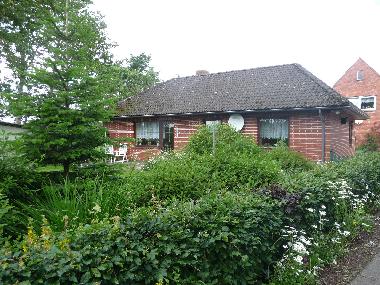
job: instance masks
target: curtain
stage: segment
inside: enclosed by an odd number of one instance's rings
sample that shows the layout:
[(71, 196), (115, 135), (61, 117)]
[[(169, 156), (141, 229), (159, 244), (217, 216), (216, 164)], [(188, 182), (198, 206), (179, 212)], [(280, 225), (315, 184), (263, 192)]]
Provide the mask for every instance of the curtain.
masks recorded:
[(260, 122), (260, 138), (277, 139), (288, 139), (288, 120), (284, 119), (261, 119)]
[(139, 122), (137, 123), (136, 124), (136, 138), (138, 138), (143, 139), (141, 138), (150, 139), (159, 139), (159, 122)]

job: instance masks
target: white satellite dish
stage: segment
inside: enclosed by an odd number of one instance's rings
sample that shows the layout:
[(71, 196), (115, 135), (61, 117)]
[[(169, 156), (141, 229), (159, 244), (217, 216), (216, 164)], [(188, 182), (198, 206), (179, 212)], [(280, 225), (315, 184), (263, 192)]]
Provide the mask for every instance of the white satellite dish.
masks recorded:
[(228, 121), (228, 124), (232, 127), (237, 131), (240, 131), (244, 126), (244, 118), (239, 114), (235, 114), (231, 115)]

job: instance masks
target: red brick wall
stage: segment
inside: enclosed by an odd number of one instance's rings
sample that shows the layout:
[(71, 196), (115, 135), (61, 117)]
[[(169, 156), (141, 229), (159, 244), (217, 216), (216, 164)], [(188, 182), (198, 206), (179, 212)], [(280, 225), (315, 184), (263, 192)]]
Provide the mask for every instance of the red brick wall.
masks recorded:
[(296, 115), (290, 116), (289, 121), (289, 145), (292, 149), (297, 151), (301, 153), (311, 160), (318, 161), (322, 159), (322, 130), (320, 118), (316, 113), (315, 115), (309, 114), (305, 114), (301, 115)]
[[(362, 96), (376, 96), (376, 111), (365, 111), (370, 117), (370, 119), (366, 120), (359, 124), (354, 124), (354, 135), (356, 139), (355, 145), (357, 146), (365, 142), (366, 134), (373, 130), (380, 134), (380, 75), (361, 59), (358, 59), (356, 63), (348, 69), (341, 79), (340, 78), (334, 86), (334, 89), (342, 95), (347, 97)], [(358, 70), (362, 70), (364, 75), (364, 79), (360, 81), (356, 80), (356, 75)]]
[[(111, 122), (106, 124), (110, 138), (121, 138), (125, 137), (130, 139), (135, 137), (134, 123), (132, 122), (117, 120)], [(135, 144), (129, 140), (126, 141), (128, 145), (128, 149), (127, 156), (129, 160), (146, 160), (159, 154), (162, 151), (157, 147), (141, 147), (135, 146)]]
[(345, 123), (342, 124), (341, 117), (345, 117), (344, 115), (333, 113), (335, 112), (331, 112), (326, 115), (326, 143), (328, 152), (325, 157), (330, 156), (330, 149), (339, 157), (346, 157), (354, 155), (354, 139), (350, 147), (349, 140), (349, 122), (353, 120), (348, 117)]
[[(283, 113), (280, 117), (276, 113), (273, 116), (289, 119), (289, 147), (301, 153), (311, 160), (318, 161), (322, 159), (322, 131), (321, 122), (318, 113), (313, 113), (287, 114)], [(330, 151), (330, 147), (341, 156), (351, 155), (354, 150), (348, 146), (348, 124), (342, 125), (340, 121), (340, 116), (333, 113), (326, 114), (326, 137), (325, 158), (329, 161)], [(198, 126), (202, 124), (204, 120), (220, 120), (227, 123), (229, 115), (226, 114), (217, 116), (211, 116), (174, 117), (165, 119), (174, 123), (174, 150), (181, 150), (189, 141), (190, 136), (196, 132)], [(111, 137), (135, 137), (134, 132), (134, 123), (122, 121), (115, 121), (107, 125)], [(159, 147), (136, 147), (133, 143), (129, 143), (128, 154), (129, 159), (134, 160), (145, 160), (160, 153)], [(259, 134), (258, 117), (268, 117), (268, 113), (262, 116), (255, 114), (243, 114), (245, 122), (242, 133), (252, 137), (257, 143)]]
[(179, 117), (178, 117), (173, 119), (174, 125), (174, 149), (177, 150), (183, 149), (187, 144), (189, 141), (190, 136), (195, 133), (198, 127), (202, 124), (202, 119), (199, 117), (191, 118)]

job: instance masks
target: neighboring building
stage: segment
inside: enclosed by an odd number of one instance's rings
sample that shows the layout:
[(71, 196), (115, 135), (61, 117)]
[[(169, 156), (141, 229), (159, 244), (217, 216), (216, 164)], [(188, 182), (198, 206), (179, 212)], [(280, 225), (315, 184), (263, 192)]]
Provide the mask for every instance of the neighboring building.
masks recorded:
[(203, 71), (194, 76), (172, 79), (155, 86), (138, 95), (129, 98), (120, 103), (119, 115), (107, 126), (111, 137), (122, 137), (135, 138), (137, 142), (129, 147), (128, 153), (129, 159), (146, 159), (166, 149), (181, 150), (188, 142), (190, 137), (200, 124), (211, 124), (221, 122), (229, 122), (241, 129), (242, 133), (253, 137), (258, 144), (269, 147), (281, 140), (286, 141), (291, 148), (316, 161), (329, 160), (337, 156), (351, 156), (354, 151), (352, 143), (352, 126), (354, 120), (365, 120), (367, 115), (300, 65), (296, 64), (285, 65), (209, 74)]
[(363, 60), (359, 58), (334, 85), (334, 89), (341, 94), (346, 97), (369, 116), (369, 119), (365, 121), (360, 120), (355, 122), (354, 133), (356, 139), (355, 143), (357, 147), (365, 142), (367, 134), (374, 132), (380, 135), (380, 100), (376, 99), (380, 97), (380, 75)]
[(13, 140), (23, 132), (26, 130), (22, 129), (20, 125), (13, 123), (6, 122), (0, 121), (0, 135), (1, 139), (4, 139), (5, 137), (10, 140)]

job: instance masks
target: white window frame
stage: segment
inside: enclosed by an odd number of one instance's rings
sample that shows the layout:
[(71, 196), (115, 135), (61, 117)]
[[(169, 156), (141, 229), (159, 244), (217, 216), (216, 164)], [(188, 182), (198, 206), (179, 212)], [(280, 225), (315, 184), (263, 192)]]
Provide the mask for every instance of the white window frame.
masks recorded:
[(364, 74), (363, 70), (358, 70), (356, 74), (356, 79), (357, 81), (361, 81), (364, 80)]
[[(354, 97), (348, 97), (349, 101), (355, 105), (360, 109), (364, 111), (375, 111), (376, 109), (376, 96), (356, 96)], [(374, 98), (374, 108), (370, 108), (364, 109), (361, 108), (362, 100), (364, 98)]]
[[(136, 122), (135, 127), (135, 133), (136, 141), (138, 146), (159, 146), (160, 142), (160, 134), (161, 130), (160, 125), (158, 121), (143, 121), (139, 122)], [(143, 140), (146, 140), (143, 142), (149, 142), (142, 144)], [(153, 141), (156, 141), (156, 143), (152, 144)], [(151, 128), (150, 132), (147, 131)], [(153, 127), (148, 125), (154, 125)]]

